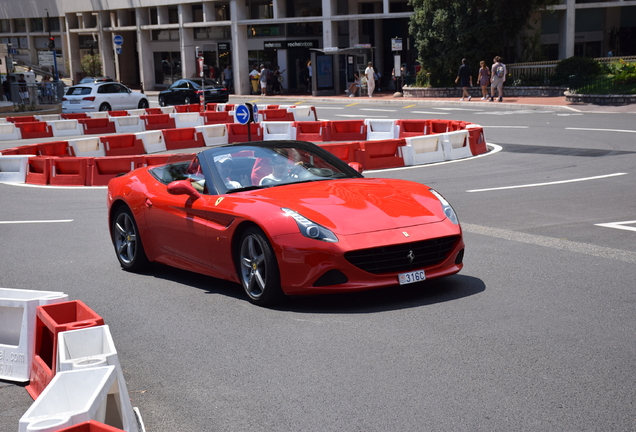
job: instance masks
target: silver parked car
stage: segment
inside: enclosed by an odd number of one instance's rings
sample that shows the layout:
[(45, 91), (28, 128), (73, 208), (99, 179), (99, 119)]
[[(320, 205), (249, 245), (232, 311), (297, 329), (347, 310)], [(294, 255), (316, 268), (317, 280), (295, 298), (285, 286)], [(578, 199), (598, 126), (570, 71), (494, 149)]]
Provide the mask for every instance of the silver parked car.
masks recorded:
[(62, 107), (62, 113), (77, 113), (99, 111), (103, 111), (122, 110), (148, 108), (149, 104), (147, 97), (142, 93), (137, 91), (133, 91), (127, 87), (117, 82), (92, 82), (75, 85), (69, 88), (63, 98)]

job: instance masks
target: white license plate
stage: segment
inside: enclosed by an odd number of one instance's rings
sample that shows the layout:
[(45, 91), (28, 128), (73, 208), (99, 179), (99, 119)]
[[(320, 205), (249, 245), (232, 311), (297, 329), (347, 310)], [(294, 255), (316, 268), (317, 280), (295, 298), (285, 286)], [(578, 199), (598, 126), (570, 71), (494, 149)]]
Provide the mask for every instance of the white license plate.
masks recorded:
[(426, 280), (426, 278), (424, 270), (417, 270), (412, 272), (402, 273), (398, 275), (399, 284), (401, 285), (419, 282)]
[(78, 104), (82, 101), (78, 100), (71, 100), (70, 103), (73, 104)]

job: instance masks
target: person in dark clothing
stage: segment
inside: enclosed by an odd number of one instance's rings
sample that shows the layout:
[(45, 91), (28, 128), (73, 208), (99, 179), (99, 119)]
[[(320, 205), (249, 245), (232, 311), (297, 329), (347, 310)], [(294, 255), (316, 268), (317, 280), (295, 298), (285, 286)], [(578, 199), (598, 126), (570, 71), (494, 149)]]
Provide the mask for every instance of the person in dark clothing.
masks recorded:
[(4, 80), (2, 84), (3, 90), (5, 96), (7, 101), (11, 101), (11, 97), (10, 84), (7, 76)]
[(462, 59), (462, 64), (459, 69), (456, 78), (455, 83), (461, 82), (462, 91), (462, 96), (460, 101), (463, 101), (466, 97), (469, 102), (472, 98), (468, 93), (468, 87), (471, 86), (472, 88), (472, 77), (470, 67), (466, 63), (466, 59)]

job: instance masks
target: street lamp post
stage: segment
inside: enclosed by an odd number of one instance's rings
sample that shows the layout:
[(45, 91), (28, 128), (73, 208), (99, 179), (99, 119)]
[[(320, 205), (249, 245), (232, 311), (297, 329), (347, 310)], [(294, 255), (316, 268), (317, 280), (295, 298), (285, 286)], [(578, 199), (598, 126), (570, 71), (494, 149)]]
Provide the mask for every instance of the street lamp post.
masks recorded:
[(51, 24), (48, 9), (45, 9), (47, 14), (47, 23), (49, 36), (49, 40), (48, 47), (50, 51), (52, 51), (53, 56), (54, 74), (54, 81), (59, 81), (58, 71), (56, 57), (55, 44), (55, 40), (53, 36), (52, 38), (51, 31)]

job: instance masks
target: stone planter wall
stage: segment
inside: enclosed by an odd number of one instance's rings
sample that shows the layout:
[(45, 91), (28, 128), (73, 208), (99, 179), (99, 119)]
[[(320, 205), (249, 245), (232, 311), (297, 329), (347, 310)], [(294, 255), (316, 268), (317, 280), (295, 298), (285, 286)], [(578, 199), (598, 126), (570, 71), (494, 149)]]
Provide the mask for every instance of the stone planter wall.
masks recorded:
[(598, 105), (616, 105), (618, 106), (636, 103), (636, 95), (587, 95), (575, 94), (565, 91), (565, 97), (567, 102), (580, 103), (588, 103)]
[[(505, 97), (556, 97), (564, 95), (565, 87), (550, 87), (546, 86), (526, 87), (504, 86), (503, 92)], [(440, 98), (457, 98), (461, 97), (462, 91), (461, 87), (432, 88), (407, 87), (406, 85), (403, 89), (403, 93), (405, 97)], [(469, 94), (474, 98), (481, 98), (481, 89), (478, 87), (473, 87), (468, 89)], [(490, 93), (490, 86), (487, 91)]]

